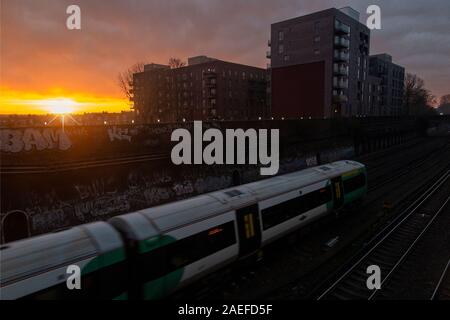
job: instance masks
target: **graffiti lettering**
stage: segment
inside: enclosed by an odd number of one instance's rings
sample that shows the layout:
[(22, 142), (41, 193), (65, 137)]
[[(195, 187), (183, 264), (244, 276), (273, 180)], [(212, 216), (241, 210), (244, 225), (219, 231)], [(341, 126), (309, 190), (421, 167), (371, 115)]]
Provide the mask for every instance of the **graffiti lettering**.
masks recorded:
[(108, 134), (111, 142), (115, 141), (113, 140), (118, 140), (120, 141), (125, 140), (131, 142), (131, 135), (129, 135), (129, 131), (128, 128), (118, 128), (114, 126), (113, 128), (108, 128)]
[(42, 130), (30, 128), (22, 130), (14, 130), (8, 129), (0, 130), (0, 150), (4, 152), (9, 152), (16, 153), (24, 151), (31, 151), (35, 150), (40, 151), (50, 149), (68, 150), (73, 144), (66, 133), (60, 129), (47, 128)]

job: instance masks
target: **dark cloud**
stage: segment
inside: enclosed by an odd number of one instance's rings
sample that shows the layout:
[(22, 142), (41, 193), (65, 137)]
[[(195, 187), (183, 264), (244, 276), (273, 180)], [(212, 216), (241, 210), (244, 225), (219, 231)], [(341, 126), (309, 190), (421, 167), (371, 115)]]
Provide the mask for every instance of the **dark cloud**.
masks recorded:
[[(365, 12), (368, 5), (377, 3), (382, 9), (382, 30), (372, 33), (372, 53), (388, 52), (393, 55), (394, 61), (405, 66), (409, 72), (415, 73), (424, 78), (428, 87), (438, 96), (450, 92), (450, 39), (449, 0), (411, 1), (334, 1), (318, 0), (312, 1), (280, 0), (78, 0), (1, 0), (2, 82), (11, 87), (32, 90), (44, 90), (56, 86), (78, 91), (115, 95), (119, 93), (115, 81), (117, 73), (137, 61), (148, 61), (164, 63), (172, 56), (185, 58), (193, 55), (204, 54), (251, 65), (266, 66), (265, 56), (271, 23), (331, 7), (351, 6), (361, 12), (361, 22), (368, 18)], [(66, 9), (69, 4), (78, 4), (82, 11), (82, 31), (68, 31), (65, 27)]]

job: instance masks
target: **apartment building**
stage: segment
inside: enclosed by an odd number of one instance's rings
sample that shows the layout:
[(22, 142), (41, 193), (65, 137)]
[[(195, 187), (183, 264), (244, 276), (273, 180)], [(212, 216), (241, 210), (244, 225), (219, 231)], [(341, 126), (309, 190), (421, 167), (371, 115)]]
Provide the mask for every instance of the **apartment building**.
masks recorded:
[(298, 118), (303, 117), (320, 118), (362, 116), (371, 108), (367, 105), (369, 89), (368, 75), (369, 71), (370, 31), (364, 24), (359, 22), (359, 13), (351, 8), (347, 7), (340, 9), (333, 8), (272, 24), (271, 29), (270, 50), (267, 55), (271, 62), (271, 79), (269, 87), (271, 98), (271, 107), (273, 116), (277, 118)]
[(137, 118), (141, 122), (176, 122), (198, 120), (249, 120), (268, 117), (266, 98), (266, 70), (261, 68), (238, 64), (204, 56), (188, 58), (188, 66), (172, 69), (167, 65), (152, 64), (146, 65), (143, 72), (134, 74), (133, 84), (134, 94), (133, 100)]
[(377, 115), (384, 116), (396, 116), (405, 114), (404, 105), (404, 92), (405, 72), (405, 68), (392, 62), (392, 56), (385, 53), (381, 54), (373, 55), (369, 56), (369, 71), (371, 76), (379, 77), (380, 81), (380, 87), (381, 85), (379, 108)]

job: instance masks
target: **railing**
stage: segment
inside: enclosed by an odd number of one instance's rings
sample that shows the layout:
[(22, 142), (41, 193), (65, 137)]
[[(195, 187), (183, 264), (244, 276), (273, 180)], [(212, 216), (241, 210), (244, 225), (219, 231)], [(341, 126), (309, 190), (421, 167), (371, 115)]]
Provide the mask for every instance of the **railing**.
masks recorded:
[(335, 46), (341, 47), (348, 48), (350, 44), (350, 42), (349, 40), (342, 37), (336, 36), (334, 40), (334, 41)]
[(336, 50), (334, 53), (334, 57), (336, 60), (343, 61), (348, 61), (349, 59), (349, 54), (343, 51)]
[(333, 96), (333, 102), (338, 103), (346, 102), (348, 101), (348, 97), (344, 94), (337, 94)]
[(335, 88), (344, 89), (348, 88), (348, 81), (349, 80), (345, 79), (334, 77), (333, 80), (333, 85)]
[(333, 68), (333, 72), (338, 75), (348, 75), (348, 67), (342, 66), (344, 65), (334, 64)]
[(337, 21), (335, 21), (335, 30), (337, 33), (341, 33), (348, 34), (350, 33), (350, 27), (344, 24)]

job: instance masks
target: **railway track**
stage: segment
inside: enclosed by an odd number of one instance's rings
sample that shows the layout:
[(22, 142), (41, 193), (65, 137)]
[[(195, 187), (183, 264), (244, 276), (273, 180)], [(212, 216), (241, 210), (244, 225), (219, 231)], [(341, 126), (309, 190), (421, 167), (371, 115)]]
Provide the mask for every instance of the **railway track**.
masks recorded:
[[(336, 280), (326, 287), (326, 289), (318, 296), (318, 300), (327, 299), (337, 299), (341, 300), (358, 299), (375, 299), (383, 292), (389, 288), (389, 281), (394, 273), (398, 270), (402, 263), (417, 243), (426, 232), (440, 213), (447, 209), (450, 201), (450, 170), (443, 175), (392, 222), (377, 234), (375, 243), (355, 262), (350, 264), (344, 273)], [(366, 281), (368, 277), (367, 271), (367, 267), (373, 265), (380, 266), (382, 282), (380, 290), (369, 290), (366, 285)]]
[(4, 166), (0, 167), (0, 174), (35, 174), (48, 173), (61, 172), (84, 169), (118, 165), (122, 165), (167, 159), (170, 155), (167, 153), (158, 153), (156, 154), (149, 154), (119, 157), (112, 159), (91, 160), (83, 161), (69, 162), (58, 164), (52, 164), (44, 166)]
[(417, 169), (424, 165), (425, 163), (434, 159), (436, 155), (443, 152), (444, 150), (449, 149), (450, 145), (448, 142), (443, 147), (441, 146), (434, 148), (420, 156), (411, 160), (407, 163), (401, 166), (391, 174), (387, 177), (383, 175), (378, 176), (374, 173), (378, 171), (378, 167), (374, 168), (369, 164), (367, 164), (368, 170), (369, 175), (376, 177), (369, 183), (369, 187), (368, 191), (370, 192), (380, 188), (401, 177), (406, 175), (412, 171)]
[[(311, 299), (317, 291), (315, 290), (323, 284), (323, 279), (327, 277), (330, 273), (318, 277), (314, 276), (324, 263), (325, 264), (336, 255), (340, 254), (340, 250), (333, 253), (324, 261), (317, 263), (313, 262), (315, 254), (311, 248), (316, 247), (316, 240), (302, 237), (301, 242), (294, 245), (289, 249), (289, 258), (286, 259), (276, 255), (274, 257), (270, 256), (268, 260), (264, 259), (260, 267), (247, 270), (235, 270), (236, 272), (221, 274), (222, 282), (215, 279), (207, 281), (193, 290), (188, 290), (189, 293), (183, 293), (176, 298), (189, 297), (195, 300), (224, 299), (243, 299), (254, 298), (271, 299), (274, 295), (282, 298), (287, 297), (292, 298), (292, 294), (295, 290), (295, 295), (304, 299)], [(271, 260), (276, 260), (280, 259), (287, 260), (286, 263), (300, 264), (303, 266), (312, 265), (302, 269), (307, 269), (291, 275), (289, 281), (281, 279), (273, 285), (269, 285), (265, 277), (261, 272), (266, 273), (266, 271), (272, 273), (270, 264), (266, 266), (267, 261)], [(432, 185), (431, 181), (433, 181), (443, 174), (448, 168), (444, 172), (438, 156), (438, 162), (428, 159), (428, 161), (420, 161), (420, 165), (414, 165), (414, 168), (424, 166), (430, 169), (434, 172), (436, 167), (440, 167), (441, 173), (434, 175), (426, 176), (426, 183), (418, 187), (404, 199), (407, 203), (419, 197), (428, 187)], [(237, 292), (247, 291), (246, 287), (248, 283), (260, 282), (261, 280), (263, 285), (257, 294), (246, 294), (242, 295)], [(410, 168), (394, 179), (388, 181), (392, 184), (396, 179), (400, 179), (407, 172), (411, 173), (412, 169)], [(396, 206), (396, 212), (402, 212), (405, 207), (403, 205)], [(332, 272), (333, 276), (337, 274), (337, 266)], [(352, 253), (352, 257), (358, 256), (361, 252), (360, 249), (357, 254)], [(389, 163), (393, 160), (388, 158), (385, 160)], [(276, 245), (273, 250), (280, 251)], [(384, 176), (389, 176), (396, 172), (392, 172)], [(375, 201), (368, 201), (376, 205)], [(418, 158), (422, 158), (422, 152)], [(369, 245), (373, 242), (369, 240)], [(380, 184), (377, 188), (381, 188)], [(380, 197), (376, 197), (379, 201)]]
[(450, 300), (450, 274), (449, 276), (450, 268), (450, 259), (449, 259), (443, 271), (441, 276), (438, 281), (436, 285), (432, 295), (431, 294), (430, 300)]

